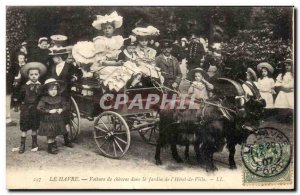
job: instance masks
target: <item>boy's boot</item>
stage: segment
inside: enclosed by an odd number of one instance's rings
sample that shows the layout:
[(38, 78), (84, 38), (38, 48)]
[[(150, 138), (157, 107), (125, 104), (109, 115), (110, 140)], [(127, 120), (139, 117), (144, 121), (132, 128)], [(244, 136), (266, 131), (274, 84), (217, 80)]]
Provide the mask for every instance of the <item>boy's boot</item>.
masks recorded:
[(32, 151), (37, 151), (38, 149), (37, 139), (37, 135), (32, 135)]
[(54, 143), (48, 143), (48, 153), (52, 154), (56, 154), (59, 152), (53, 147)]
[(19, 149), (19, 153), (21, 154), (25, 152), (25, 145), (26, 137), (22, 137), (21, 135), (21, 143)]
[(72, 148), (73, 148), (73, 145), (69, 139), (68, 133), (64, 135), (64, 138), (65, 146)]

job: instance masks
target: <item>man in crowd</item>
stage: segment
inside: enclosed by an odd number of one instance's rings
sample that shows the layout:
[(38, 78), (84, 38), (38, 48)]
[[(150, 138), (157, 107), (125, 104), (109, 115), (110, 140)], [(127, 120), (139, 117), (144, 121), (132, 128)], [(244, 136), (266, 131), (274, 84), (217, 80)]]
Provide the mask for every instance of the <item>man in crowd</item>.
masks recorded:
[(179, 65), (178, 61), (175, 57), (171, 55), (172, 47), (172, 41), (166, 39), (161, 42), (162, 53), (158, 56), (156, 58), (156, 66), (160, 68), (162, 73), (162, 75), (164, 78), (164, 85), (172, 89), (177, 90), (181, 81), (182, 75)]
[(200, 68), (201, 59), (202, 59), (205, 53), (204, 47), (203, 46), (198, 40), (195, 34), (192, 34), (188, 50), (187, 55), (187, 70), (189, 71), (196, 68)]

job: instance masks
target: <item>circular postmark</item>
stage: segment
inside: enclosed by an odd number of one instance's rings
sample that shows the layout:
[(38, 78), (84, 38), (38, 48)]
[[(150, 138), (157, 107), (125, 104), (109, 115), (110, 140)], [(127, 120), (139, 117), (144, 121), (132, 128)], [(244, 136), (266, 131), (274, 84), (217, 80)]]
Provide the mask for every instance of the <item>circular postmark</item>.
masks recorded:
[(277, 129), (269, 127), (264, 127), (259, 129), (254, 133), (250, 134), (247, 138), (246, 142), (242, 146), (241, 154), (243, 162), (246, 168), (253, 174), (260, 177), (273, 177), (281, 173), (286, 170), (290, 163), (292, 154), (292, 147), (286, 135)]

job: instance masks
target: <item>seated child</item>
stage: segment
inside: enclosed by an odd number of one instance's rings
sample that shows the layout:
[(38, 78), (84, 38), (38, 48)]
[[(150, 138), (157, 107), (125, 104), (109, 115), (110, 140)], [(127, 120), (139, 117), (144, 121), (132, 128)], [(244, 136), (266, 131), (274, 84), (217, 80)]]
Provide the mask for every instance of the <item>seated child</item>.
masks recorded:
[(119, 54), (118, 59), (124, 61), (131, 61), (135, 62), (137, 58), (137, 54), (135, 50), (136, 50), (137, 42), (133, 41), (129, 38), (130, 39), (126, 39), (124, 42), (125, 49)]

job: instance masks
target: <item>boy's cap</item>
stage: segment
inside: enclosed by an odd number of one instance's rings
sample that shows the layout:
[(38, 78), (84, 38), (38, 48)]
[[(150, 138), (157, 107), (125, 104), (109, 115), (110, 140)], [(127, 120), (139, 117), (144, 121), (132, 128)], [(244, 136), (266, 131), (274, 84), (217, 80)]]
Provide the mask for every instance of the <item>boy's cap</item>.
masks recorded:
[(129, 37), (129, 39), (124, 40), (124, 46), (137, 46), (137, 42), (136, 41), (132, 41)]
[(172, 40), (168, 39), (164, 39), (160, 41), (162, 42), (160, 43), (162, 48), (171, 48), (172, 46)]

